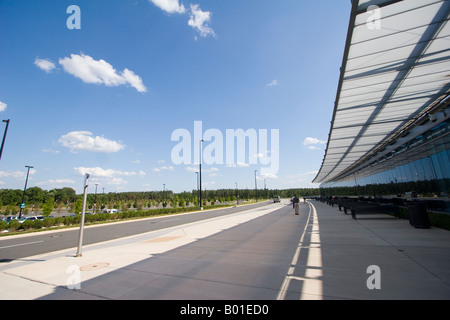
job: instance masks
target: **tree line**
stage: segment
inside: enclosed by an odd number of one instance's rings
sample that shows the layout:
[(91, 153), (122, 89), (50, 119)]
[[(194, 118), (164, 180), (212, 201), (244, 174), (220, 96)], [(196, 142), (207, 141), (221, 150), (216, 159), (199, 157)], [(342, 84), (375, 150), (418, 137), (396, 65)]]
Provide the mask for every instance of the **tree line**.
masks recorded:
[[(169, 189), (164, 191), (130, 192), (88, 193), (87, 198), (87, 209), (94, 209), (98, 212), (106, 208), (114, 208), (124, 210), (132, 208), (140, 209), (161, 206), (181, 207), (191, 205), (198, 205), (199, 194), (198, 190), (187, 191), (179, 193), (175, 193)], [(81, 209), (83, 194), (77, 194), (74, 189), (67, 187), (58, 189), (44, 190), (39, 187), (30, 187), (26, 191), (23, 203), (25, 203), (25, 214), (31, 211), (36, 212), (42, 211), (46, 215), (57, 209), (66, 209), (70, 212), (78, 213)], [(300, 188), (298, 189), (232, 189), (202, 190), (202, 200), (203, 204), (210, 203), (233, 201), (239, 200), (246, 201), (253, 199), (270, 199), (277, 195), (283, 198), (289, 198), (294, 195), (307, 197), (319, 195), (319, 189), (307, 188)], [(21, 202), (22, 204), (23, 190), (15, 189), (0, 189), (0, 213), (5, 215), (18, 213)]]

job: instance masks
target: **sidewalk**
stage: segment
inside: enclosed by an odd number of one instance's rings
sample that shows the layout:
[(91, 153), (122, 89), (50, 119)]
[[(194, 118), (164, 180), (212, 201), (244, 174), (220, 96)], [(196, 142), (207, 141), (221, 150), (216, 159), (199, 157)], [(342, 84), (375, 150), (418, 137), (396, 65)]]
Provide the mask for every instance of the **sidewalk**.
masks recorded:
[[(17, 260), (7, 263), (0, 263), (0, 299), (188, 299), (243, 299), (264, 300), (287, 299), (450, 299), (450, 232), (439, 229), (417, 229), (410, 226), (407, 220), (400, 220), (383, 215), (363, 216), (356, 221), (334, 208), (318, 202), (302, 203), (301, 216), (293, 216), (292, 207), (285, 201), (278, 205), (272, 205), (226, 216), (83, 247), (83, 257), (75, 257), (76, 248)], [(178, 282), (187, 283), (187, 288), (179, 288)], [(219, 253), (221, 246), (228, 250)], [(265, 273), (259, 279), (258, 272)], [(153, 291), (148, 288), (160, 288)]]

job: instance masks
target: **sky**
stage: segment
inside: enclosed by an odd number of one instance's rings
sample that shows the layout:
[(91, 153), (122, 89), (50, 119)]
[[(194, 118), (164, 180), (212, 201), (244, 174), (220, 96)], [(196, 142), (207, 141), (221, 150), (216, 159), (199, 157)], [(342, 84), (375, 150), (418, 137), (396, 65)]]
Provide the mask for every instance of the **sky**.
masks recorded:
[[(301, 0), (90, 0), (0, 0), (0, 117), (10, 120), (0, 163), (0, 189), (24, 189), (28, 165), (32, 166), (27, 187), (37, 186), (45, 190), (70, 187), (82, 194), (85, 174), (90, 173), (88, 192), (111, 192), (171, 190), (175, 192), (190, 191), (196, 188), (200, 149), (202, 153), (202, 189), (255, 188), (255, 171), (257, 187), (275, 189), (319, 187), (311, 183), (320, 168), (326, 147), (346, 38), (351, 5), (349, 0), (305, 1)], [(4, 134), (6, 123), (1, 122), (0, 134)], [(238, 139), (246, 134), (248, 138), (242, 144)]]

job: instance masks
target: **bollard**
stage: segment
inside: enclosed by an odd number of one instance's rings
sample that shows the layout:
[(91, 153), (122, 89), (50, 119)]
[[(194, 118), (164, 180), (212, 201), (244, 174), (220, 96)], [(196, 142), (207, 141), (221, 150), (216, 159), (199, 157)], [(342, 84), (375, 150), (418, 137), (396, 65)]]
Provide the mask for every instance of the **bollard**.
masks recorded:
[(430, 228), (430, 223), (428, 218), (426, 205), (427, 204), (423, 203), (418, 202), (420, 203), (413, 203), (407, 204), (408, 212), (409, 219), (410, 225), (416, 228)]

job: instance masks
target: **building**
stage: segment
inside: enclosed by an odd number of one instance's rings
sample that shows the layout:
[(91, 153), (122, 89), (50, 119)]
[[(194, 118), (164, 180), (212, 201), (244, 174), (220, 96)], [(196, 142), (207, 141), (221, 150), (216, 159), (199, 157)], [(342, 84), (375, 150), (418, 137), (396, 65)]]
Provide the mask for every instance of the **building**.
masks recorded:
[(450, 1), (420, 0), (354, 0), (352, 4), (352, 9), (338, 87), (327, 145), (321, 167), (313, 182), (321, 184), (322, 194), (361, 195), (392, 195), (448, 198), (450, 191), (450, 138), (449, 134), (450, 52)]

